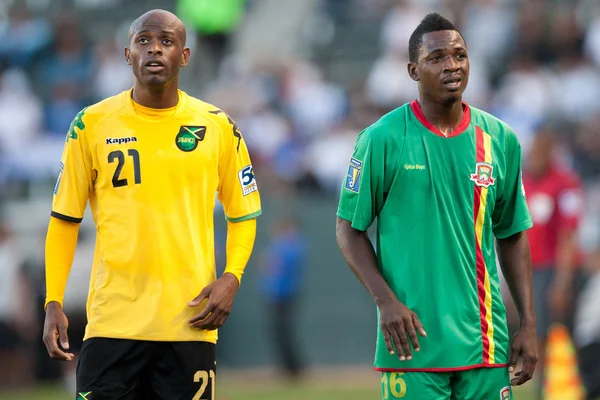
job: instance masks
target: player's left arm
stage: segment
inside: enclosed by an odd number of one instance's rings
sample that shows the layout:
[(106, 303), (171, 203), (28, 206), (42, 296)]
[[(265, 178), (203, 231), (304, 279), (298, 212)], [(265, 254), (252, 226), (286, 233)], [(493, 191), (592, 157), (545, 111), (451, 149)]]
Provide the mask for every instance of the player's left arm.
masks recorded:
[(226, 267), (222, 276), (214, 282), (203, 289), (199, 295), (189, 303), (189, 307), (196, 307), (207, 297), (208, 301), (203, 310), (189, 321), (190, 326), (199, 329), (216, 329), (223, 325), (231, 311), (233, 302), (246, 266), (252, 252), (256, 233), (256, 219), (261, 213), (260, 199), (253, 169), (246, 145), (237, 126), (229, 117), (223, 113), (218, 116), (221, 127), (221, 149), (218, 168), (219, 177), (218, 197), (224, 208), (227, 224)]
[(498, 187), (496, 205), (492, 216), (493, 230), (497, 240), (498, 254), (501, 268), (518, 311), (520, 319), (520, 328), (512, 340), (509, 364), (509, 372), (513, 371), (520, 357), (523, 362), (522, 369), (515, 373), (515, 377), (511, 381), (511, 385), (521, 385), (532, 378), (538, 358), (538, 352), (533, 301), (532, 276), (532, 269), (529, 242), (525, 231), (530, 228), (533, 224), (527, 205), (524, 188), (522, 182), (521, 166), (522, 162), (520, 145), (514, 133), (508, 132), (505, 152), (506, 172), (503, 180)]

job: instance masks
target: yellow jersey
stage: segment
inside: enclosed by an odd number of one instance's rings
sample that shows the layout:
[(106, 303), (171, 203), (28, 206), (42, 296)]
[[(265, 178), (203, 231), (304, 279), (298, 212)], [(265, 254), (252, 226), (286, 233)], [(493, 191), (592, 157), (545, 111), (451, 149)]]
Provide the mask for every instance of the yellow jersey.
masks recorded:
[(216, 343), (217, 331), (197, 330), (188, 326), (187, 321), (200, 311), (202, 307), (190, 308), (186, 304), (199, 294), (202, 289), (216, 279), (213, 213), (217, 196), (223, 206), (227, 221), (236, 222), (257, 217), (261, 212), (259, 193), (246, 145), (238, 127), (226, 113), (181, 91), (177, 106), (169, 109), (150, 109), (133, 102), (130, 90), (84, 109), (75, 118), (68, 132), (52, 204), (52, 216), (74, 222), (82, 221), (88, 200), (96, 228), (96, 244), (87, 304), (88, 323), (85, 338), (102, 337), (160, 341), (204, 341)]

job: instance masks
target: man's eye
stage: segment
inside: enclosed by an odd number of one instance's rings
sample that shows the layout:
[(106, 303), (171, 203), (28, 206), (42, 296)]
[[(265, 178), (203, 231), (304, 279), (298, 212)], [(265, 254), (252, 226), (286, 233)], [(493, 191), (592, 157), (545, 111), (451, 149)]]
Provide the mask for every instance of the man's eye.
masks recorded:
[(138, 43), (146, 43), (149, 41), (145, 38), (139, 38), (138, 41)]
[(168, 39), (164, 39), (163, 42), (164, 44), (168, 44), (167, 45), (172, 43), (172, 40)]

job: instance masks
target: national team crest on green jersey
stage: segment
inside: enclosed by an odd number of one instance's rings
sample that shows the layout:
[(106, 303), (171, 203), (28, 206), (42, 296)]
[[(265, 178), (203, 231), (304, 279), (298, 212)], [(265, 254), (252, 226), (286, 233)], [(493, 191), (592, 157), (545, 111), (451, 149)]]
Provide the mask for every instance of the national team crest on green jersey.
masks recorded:
[(476, 164), (476, 169), (475, 173), (470, 175), (470, 180), (474, 181), (476, 185), (487, 188), (495, 183), (495, 178), (493, 178), (493, 166), (485, 162), (481, 162)]

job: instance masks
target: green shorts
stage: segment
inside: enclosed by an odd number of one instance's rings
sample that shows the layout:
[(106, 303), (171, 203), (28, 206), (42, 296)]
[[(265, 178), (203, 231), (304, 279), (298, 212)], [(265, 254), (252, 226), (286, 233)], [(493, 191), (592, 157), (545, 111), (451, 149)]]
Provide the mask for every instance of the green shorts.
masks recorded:
[(507, 368), (477, 368), (471, 370), (452, 372), (382, 372), (381, 380), (382, 392), (382, 400), (388, 400), (399, 399), (410, 400), (513, 400), (509, 374)]

